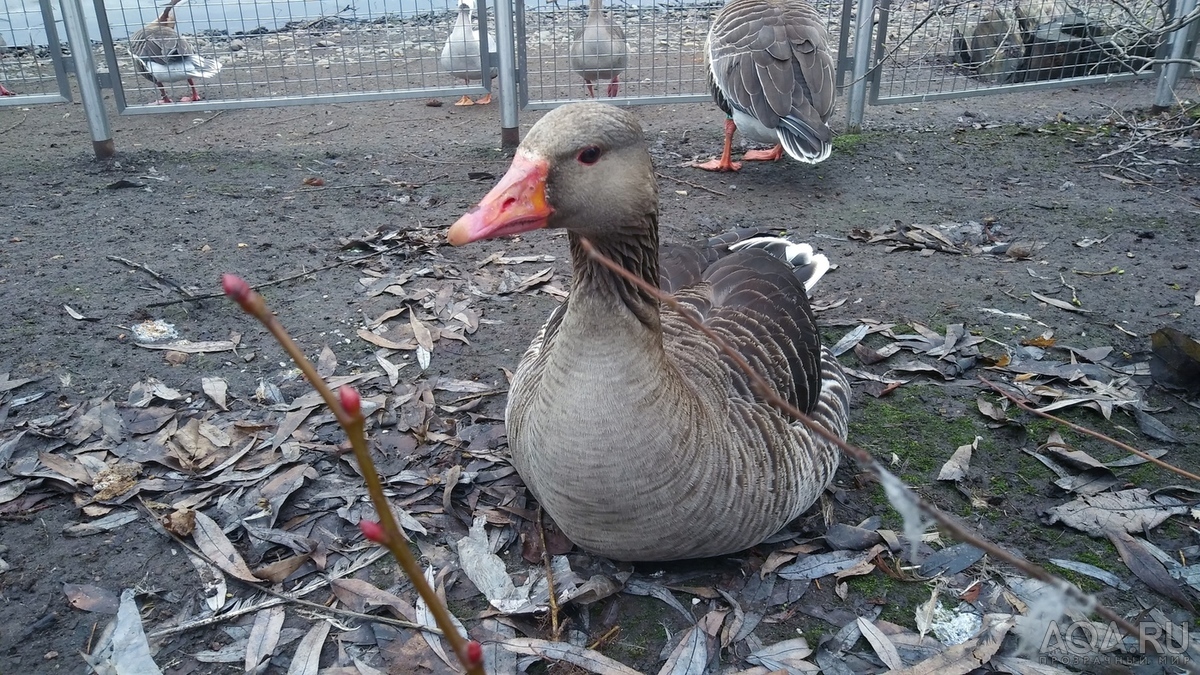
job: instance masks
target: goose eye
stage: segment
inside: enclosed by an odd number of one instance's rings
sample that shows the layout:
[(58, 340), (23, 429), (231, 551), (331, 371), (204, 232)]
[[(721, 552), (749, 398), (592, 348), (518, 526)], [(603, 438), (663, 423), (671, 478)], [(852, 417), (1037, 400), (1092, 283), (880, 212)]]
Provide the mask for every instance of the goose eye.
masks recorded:
[(577, 159), (581, 163), (587, 165), (595, 164), (600, 158), (602, 153), (601, 149), (595, 146), (591, 146), (579, 152)]

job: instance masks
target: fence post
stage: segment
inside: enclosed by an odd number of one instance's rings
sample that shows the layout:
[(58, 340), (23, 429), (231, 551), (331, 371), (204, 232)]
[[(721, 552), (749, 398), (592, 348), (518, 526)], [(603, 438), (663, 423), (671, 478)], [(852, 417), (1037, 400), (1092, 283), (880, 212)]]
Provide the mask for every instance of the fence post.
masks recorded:
[[(1180, 62), (1184, 57), (1189, 35), (1192, 31), (1191, 25), (1185, 25), (1180, 28), (1171, 32), (1169, 39), (1170, 48), (1168, 57), (1171, 61), (1165, 64), (1159, 74), (1156, 96), (1154, 101), (1153, 110), (1160, 112), (1169, 108), (1176, 102), (1175, 91), (1175, 86), (1179, 79), (1185, 64)], [(1176, 4), (1177, 10), (1173, 20), (1177, 21), (1191, 14), (1197, 8), (1197, 0), (1181, 0)]]
[[(82, 8), (77, 0), (61, 0), (60, 4), (80, 95), (93, 140), (93, 147), (96, 158), (105, 159), (115, 155), (115, 147), (97, 77), (91, 44), (84, 22)], [(58, 49), (57, 45), (51, 45), (51, 49)]]
[(875, 0), (859, 0), (854, 46), (853, 77), (849, 91), (848, 114), (848, 133), (861, 133), (866, 101), (866, 87), (872, 41), (872, 30), (874, 26)]
[(496, 0), (496, 20), (501, 122), (501, 147), (516, 147), (519, 143), (519, 124), (518, 117), (519, 105), (516, 79), (518, 74), (516, 65), (513, 0)]

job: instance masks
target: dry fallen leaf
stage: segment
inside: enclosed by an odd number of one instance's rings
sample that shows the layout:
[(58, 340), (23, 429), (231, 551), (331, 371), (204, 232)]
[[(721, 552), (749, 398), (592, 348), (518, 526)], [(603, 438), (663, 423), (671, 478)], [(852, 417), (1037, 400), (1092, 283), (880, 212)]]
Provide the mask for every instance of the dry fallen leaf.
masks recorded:
[(973, 450), (978, 449), (978, 443), (983, 438), (977, 435), (972, 443), (963, 445), (957, 448), (951, 457), (941, 468), (937, 480), (957, 481), (965, 477), (969, 468)]
[(94, 585), (84, 585), (65, 583), (63, 587), (63, 591), (71, 605), (77, 609), (106, 614), (117, 614), (119, 607), (120, 601), (117, 595), (111, 591)]
[(225, 572), (242, 580), (254, 583), (260, 581), (253, 573), (216, 522), (201, 512), (196, 512), (195, 519), (196, 528), (193, 534), (193, 538), (198, 547), (205, 556)]
[(1031, 292), (1030, 295), (1042, 302), (1067, 311), (1079, 313), (1090, 313), (1091, 310), (1087, 310), (1073, 305), (1069, 302), (1042, 295), (1036, 292)]
[(227, 410), (226, 402), (226, 398), (228, 386), (226, 381), (222, 378), (216, 377), (203, 377), (201, 381), (203, 391), (217, 406), (223, 410)]
[(894, 670), (902, 669), (904, 665), (894, 644), (870, 621), (863, 617), (858, 617), (857, 622), (858, 629), (871, 645), (876, 654), (885, 665)]
[(514, 653), (540, 657), (544, 659), (564, 661), (599, 675), (641, 675), (639, 672), (595, 651), (567, 643), (530, 638), (511, 638), (498, 643), (501, 647)]
[(260, 610), (255, 616), (247, 641), (244, 663), (244, 670), (248, 673), (264, 672), (265, 668), (260, 670), (260, 665), (271, 658), (279, 642), (280, 634), (285, 618), (285, 611), (283, 607), (277, 606)]

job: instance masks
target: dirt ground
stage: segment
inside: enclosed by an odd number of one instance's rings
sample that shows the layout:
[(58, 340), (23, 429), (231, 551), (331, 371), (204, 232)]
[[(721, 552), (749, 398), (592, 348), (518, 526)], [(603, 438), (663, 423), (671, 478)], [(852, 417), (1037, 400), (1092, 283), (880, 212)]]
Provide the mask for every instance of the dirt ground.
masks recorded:
[[(505, 266), (520, 278), (552, 266), (551, 286), (570, 287), (562, 236), (545, 232), (453, 250), (439, 241), (443, 230), (481, 197), (506, 167), (510, 153), (499, 147), (497, 107), (427, 107), (422, 100), (389, 103), (112, 118), (118, 158), (95, 162), (79, 105), (0, 109), (0, 375), (36, 380), (0, 394), (0, 478), (8, 478), (16, 458), (72, 451), (64, 444), (79, 415), (104, 396), (124, 411), (133, 386), (152, 377), (186, 395), (167, 406), (196, 413), (217, 410), (202, 392), (202, 377), (226, 380), (232, 409), (263, 423), (278, 423), (255, 393), (275, 384), (288, 401), (308, 391), (270, 335), (223, 298), (179, 302), (181, 295), (217, 293), (222, 272), (235, 272), (263, 288), (267, 301), (314, 361), (327, 345), (336, 358), (336, 376), (378, 369), (374, 347), (355, 333), (400, 302), (391, 293), (368, 294), (362, 282), (423, 269), (416, 277), (472, 286), (492, 253), (555, 258)], [(1125, 84), (869, 110), (865, 133), (841, 137), (831, 159), (818, 166), (755, 163), (736, 175), (706, 174), (681, 165), (720, 150), (721, 114), (711, 105), (636, 108), (659, 172), (663, 240), (688, 242), (744, 225), (778, 228), (817, 245), (839, 266), (816, 289), (817, 304), (839, 304), (821, 313), (831, 343), (863, 319), (942, 331), (954, 323), (990, 340), (979, 349), (994, 355), (1051, 331), (1060, 344), (1137, 355), (1150, 350), (1149, 335), (1164, 325), (1200, 336), (1200, 137), (1161, 135), (1103, 160), (1138, 136), (1121, 122), (1146, 121), (1154, 83)], [(1133, 590), (1086, 586), (1123, 613), (1139, 608), (1139, 599), (1172, 607), (1125, 569), (1109, 543), (1041, 520), (1043, 509), (1070, 500), (1047, 470), (1021, 453), (1045, 442), (1052, 425), (1015, 411), (1016, 423), (993, 429), (977, 410), (978, 374), (1010, 379), (1013, 373), (979, 369), (949, 379), (920, 377), (879, 399), (857, 380), (851, 440), (887, 462), (922, 494), (1001, 544), (1039, 562), (1054, 558), (1087, 560), (1118, 572)], [(0, 673), (87, 672), (82, 658), (111, 616), (72, 608), (63, 584), (90, 584), (113, 591), (137, 587), (148, 630), (201, 601), (200, 581), (178, 546), (144, 517), (95, 536), (65, 536), (63, 527), (83, 521), (90, 488), (48, 479), (27, 489), (24, 505), (0, 518)], [(507, 295), (479, 285), (463, 295), (483, 320), (465, 343), (442, 338), (423, 372), (409, 350), (396, 389), (378, 378), (363, 388), (369, 396), (447, 377), (499, 387), (558, 298), (537, 288)], [(802, 634), (813, 644), (839, 630), (839, 619), (882, 607), (884, 618), (913, 629), (913, 611), (930, 593), (923, 583), (896, 583), (876, 571), (840, 597), (830, 587), (812, 588), (792, 613), (758, 632), (764, 643)], [(590, 643), (618, 623), (623, 637), (599, 650), (641, 671), (657, 672), (668, 637), (687, 627), (675, 611), (648, 599), (619, 595), (598, 610), (585, 632)], [(997, 241), (1032, 243), (1029, 257), (895, 250), (849, 237), (856, 230), (881, 230), (894, 224), (988, 223)], [(1181, 443), (1167, 444), (1147, 438), (1123, 410), (1107, 421), (1090, 410), (1071, 408), (1066, 417), (1142, 447), (1166, 447), (1168, 461), (1189, 470), (1200, 468), (1200, 410), (1157, 386), (1144, 392)], [(250, 616), (165, 637), (154, 659), (169, 673), (241, 672), (242, 664), (202, 662), (194, 654), (233, 642), (228, 625), (250, 626)], [(877, 485), (844, 462), (833, 506), (836, 522), (856, 524), (874, 515), (899, 528)], [(148, 319), (162, 319), (191, 341), (239, 340), (237, 350), (175, 357), (136, 345), (130, 328)], [(761, 551), (720, 560), (635, 569), (697, 584), (736, 584), (766, 556)], [(983, 437), (966, 479), (956, 487), (934, 481), (942, 462), (976, 435)], [(1185, 516), (1148, 534), (1168, 553), (1196, 542)], [(461, 575), (450, 602), (471, 629), (484, 608)], [(1150, 488), (1184, 482), (1159, 470), (1142, 467), (1117, 473), (1123, 483)], [(427, 517), (438, 544), (466, 534), (463, 522)], [(464, 425), (502, 418), (503, 395), (487, 397)], [(1104, 462), (1122, 454), (1074, 433), (1067, 439)], [(319, 508), (302, 490), (283, 507), (287, 517)], [(1070, 284), (1085, 314), (1040, 303), (1031, 293), (1071, 301)], [(318, 472), (345, 472), (345, 466), (309, 455)], [(847, 352), (845, 365), (895, 376), (886, 363), (869, 369)], [(347, 663), (331, 639), (321, 665)], [(546, 627), (530, 621), (517, 634), (546, 638)], [(350, 260), (393, 244), (397, 249), (356, 263)], [(730, 649), (725, 666), (738, 666), (745, 655)], [(412, 593), (377, 565), (400, 595)], [(436, 452), (411, 465), (448, 461)], [(288, 661), (277, 659), (269, 672), (286, 672)], [(801, 529), (822, 531), (816, 514)], [(150, 268), (166, 282), (113, 257)], [(524, 112), (523, 131), (540, 115)]]

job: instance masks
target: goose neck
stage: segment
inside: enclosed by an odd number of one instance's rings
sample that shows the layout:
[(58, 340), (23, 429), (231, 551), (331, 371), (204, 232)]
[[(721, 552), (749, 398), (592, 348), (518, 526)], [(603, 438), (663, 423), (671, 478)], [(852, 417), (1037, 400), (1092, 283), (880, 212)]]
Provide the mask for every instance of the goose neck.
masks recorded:
[[(628, 309), (645, 328), (655, 332), (661, 332), (658, 300), (648, 293), (591, 257), (581, 243), (582, 235), (570, 231), (569, 238), (574, 277), (572, 284), (572, 304), (579, 298), (592, 304), (609, 307), (614, 310)], [(658, 243), (657, 228), (652, 224), (648, 230), (637, 234), (622, 234), (618, 236), (588, 236), (589, 240), (598, 252), (653, 287), (658, 288)]]

